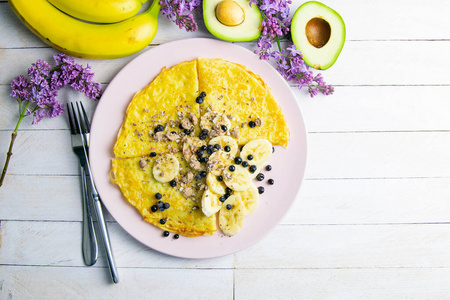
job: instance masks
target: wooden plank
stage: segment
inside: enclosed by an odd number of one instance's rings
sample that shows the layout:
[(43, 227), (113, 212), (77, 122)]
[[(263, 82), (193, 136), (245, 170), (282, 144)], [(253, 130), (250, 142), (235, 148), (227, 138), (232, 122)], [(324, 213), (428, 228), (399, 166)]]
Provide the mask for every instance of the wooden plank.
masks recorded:
[[(0, 251), (0, 265), (25, 265), (71, 267), (84, 267), (81, 249), (81, 237), (82, 227), (80, 222), (52, 222), (2, 221), (0, 229), (1, 244)], [(119, 268), (167, 268), (198, 269), (202, 268), (215, 269), (231, 268), (233, 264), (233, 256), (227, 256), (219, 258), (198, 260), (194, 259), (186, 259), (169, 256), (155, 251), (137, 241), (127, 233), (116, 223), (108, 223), (107, 226), (116, 263)], [(92, 268), (104, 267), (107, 265), (102, 246), (100, 244), (98, 261)], [(161, 235), (162, 240), (166, 238)], [(174, 240), (174, 247), (177, 240)]]
[[(306, 180), (303, 184), (299, 196), (286, 216), (280, 223), (286, 225), (331, 224), (390, 224), (447, 222), (450, 214), (450, 178), (415, 178), (413, 179), (376, 179)], [(12, 176), (0, 190), (0, 220), (82, 221), (81, 203), (80, 180), (79, 176)], [(105, 213), (109, 222), (114, 220), (109, 214)]]
[[(325, 178), (387, 178), (410, 177), (450, 177), (450, 171), (450, 132), (372, 132), (370, 133), (325, 133), (309, 134), (308, 161), (306, 172), (306, 178), (310, 179)], [(48, 131), (21, 131), (17, 137), (8, 175), (79, 175), (77, 157), (72, 153), (69, 130), (50, 130)], [(0, 160), (4, 162), (9, 142), (1, 142), (0, 147)], [(0, 141), (10, 141), (10, 131), (0, 131)], [(5, 183), (9, 180), (7, 175)]]
[(412, 223), (427, 223), (448, 222), (450, 214), (450, 178), (417, 178), (415, 179), (367, 179), (345, 180), (308, 180), (304, 181), (298, 197), (281, 224), (291, 225), (306, 224), (391, 224)]
[(450, 245), (450, 238), (448, 234), (450, 224), (373, 225), (325, 225), (279, 226), (264, 239), (254, 246), (235, 254), (235, 268), (263, 268), (267, 269), (278, 268), (318, 268), (322, 269), (339, 268), (450, 268), (450, 259), (448, 252)]
[(187, 270), (132, 268), (119, 268), (120, 284), (112, 284), (106, 269), (100, 268), (29, 267), (0, 266), (0, 298), (5, 299), (99, 299), (186, 299), (190, 297), (197, 299), (209, 299), (213, 295), (214, 299), (233, 299), (233, 270)]
[[(403, 269), (395, 268), (378, 268), (374, 269), (305, 269), (257, 269), (243, 270), (237, 269), (235, 273), (235, 299), (370, 299), (446, 299), (450, 293), (448, 282), (450, 278), (450, 269), (410, 268)], [(264, 282), (269, 284), (260, 284)]]
[(447, 114), (448, 108), (448, 95), (450, 91), (450, 86), (366, 86), (362, 87), (348, 86), (338, 86), (333, 96), (324, 96), (320, 95), (312, 99), (302, 91), (292, 88), (300, 106), (309, 132), (341, 132), (364, 131), (413, 131), (436, 130), (450, 130), (450, 119)]
[[(434, 59), (437, 57), (443, 57), (450, 52), (450, 41), (348, 41), (336, 64), (328, 70), (322, 72), (327, 83), (337, 85), (447, 85), (450, 81), (450, 75), (447, 71), (450, 67), (450, 61)], [(14, 77), (25, 73), (29, 66), (38, 59), (52, 60), (52, 55), (59, 52), (49, 48), (39, 48), (35, 49), (4, 49), (0, 54), (0, 63), (3, 67), (0, 71), (0, 84), (9, 84)], [(85, 65), (89, 63), (96, 74), (95, 80), (102, 83), (108, 83), (123, 66), (139, 54), (135, 54), (127, 57), (111, 60), (97, 60), (77, 59), (77, 62)], [(251, 50), (256, 48), (255, 43), (241, 44)], [(418, 72), (427, 75), (419, 77)]]
[[(450, 119), (447, 115), (447, 109), (448, 103), (447, 96), (450, 92), (450, 86), (403, 86), (399, 87), (385, 86), (357, 87), (353, 86), (337, 86), (334, 96), (318, 96), (312, 100), (304, 89), (300, 91), (295, 87), (290, 87), (296, 97), (303, 113), (307, 129), (311, 132), (391, 131), (414, 131), (437, 130), (450, 130)], [(13, 130), (18, 118), (18, 106), (16, 101), (8, 95), (11, 91), (9, 85), (0, 85), (0, 97), (5, 100), (0, 102), (0, 128), (6, 130)], [(49, 120), (45, 119), (37, 125), (31, 125), (31, 118), (27, 118), (22, 122), (20, 130), (69, 129), (66, 116), (62, 116)], [(97, 103), (88, 99), (83, 95), (68, 88), (60, 91), (58, 97), (61, 102), (82, 100), (91, 119)]]
[(358, 133), (312, 134), (308, 135), (309, 141), (308, 162), (306, 172), (306, 178), (364, 178), (419, 177), (450, 177), (450, 158), (448, 154), (450, 149), (450, 134), (446, 132), (394, 132), (390, 133), (380, 132), (372, 133)]

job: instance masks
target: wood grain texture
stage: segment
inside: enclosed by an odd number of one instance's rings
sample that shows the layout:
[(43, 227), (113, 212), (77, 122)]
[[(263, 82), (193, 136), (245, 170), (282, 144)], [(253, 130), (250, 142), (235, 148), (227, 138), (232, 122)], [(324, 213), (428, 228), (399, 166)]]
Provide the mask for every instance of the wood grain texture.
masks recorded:
[[(450, 120), (449, 116), (450, 69), (449, 2), (445, 0), (414, 2), (403, 0), (390, 1), (322, 0), (344, 17), (347, 29), (346, 43), (339, 59), (331, 69), (321, 72), (327, 82), (336, 86), (335, 94), (329, 97), (321, 96), (311, 99), (306, 91), (289, 84), (304, 115), (309, 139), (306, 175), (300, 194), (283, 220), (267, 237), (248, 249), (221, 258), (193, 260), (177, 258), (156, 252), (135, 240), (105, 211), (110, 237), (121, 281), (118, 285), (111, 285), (103, 251), (94, 267), (84, 267), (81, 250), (81, 214), (80, 181), (76, 156), (72, 152), (66, 117), (44, 120), (37, 126), (31, 125), (31, 118), (25, 120), (18, 135), (9, 171), (4, 184), (0, 189), (0, 299), (76, 299), (85, 298), (102, 299), (428, 299), (446, 299), (450, 293), (449, 223), (450, 219)], [(13, 13), (6, 1), (0, 0), (0, 163), (4, 162), (11, 132), (17, 119), (17, 104), (9, 96), (11, 79), (22, 74), (38, 59), (52, 60), (52, 55), (58, 53), (32, 34)], [(212, 38), (200, 20), (198, 32), (186, 33), (160, 14), (158, 32), (153, 42), (144, 51), (164, 43), (185, 38), (203, 37)], [(95, 78), (105, 89), (118, 71), (141, 52), (128, 57), (110, 60), (76, 59), (79, 63), (91, 65), (96, 74)], [(62, 89), (59, 96), (60, 101), (83, 100), (90, 117), (94, 114), (96, 103), (69, 89)], [(256, 43), (236, 43), (250, 50), (256, 50)], [(291, 14), (304, 2), (295, 0), (291, 7)]]

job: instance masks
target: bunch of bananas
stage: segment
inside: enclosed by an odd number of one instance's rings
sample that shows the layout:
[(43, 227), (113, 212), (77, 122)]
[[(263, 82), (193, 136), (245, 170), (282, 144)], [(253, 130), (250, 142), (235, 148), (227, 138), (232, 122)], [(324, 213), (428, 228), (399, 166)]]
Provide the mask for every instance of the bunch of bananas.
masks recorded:
[(106, 59), (128, 56), (141, 50), (148, 45), (156, 35), (158, 24), (158, 16), (160, 5), (158, 0), (154, 0), (149, 8), (145, 12), (135, 15), (146, 0), (80, 0), (76, 1), (68, 0), (9, 0), (10, 5), (15, 13), (28, 28), (46, 43), (64, 53), (81, 58)]

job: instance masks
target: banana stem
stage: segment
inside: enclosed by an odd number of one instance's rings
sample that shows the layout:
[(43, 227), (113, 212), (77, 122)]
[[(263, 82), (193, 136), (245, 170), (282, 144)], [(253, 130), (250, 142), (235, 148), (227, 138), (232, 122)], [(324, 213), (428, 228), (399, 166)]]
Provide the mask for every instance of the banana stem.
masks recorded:
[(153, 0), (152, 4), (151, 5), (147, 11), (150, 15), (156, 18), (158, 15), (161, 7), (160, 2), (159, 0)]
[(14, 143), (14, 142), (17, 136), (17, 132), (21, 122), (26, 115), (26, 110), (30, 102), (27, 101), (26, 105), (24, 106), (23, 110), (20, 111), (20, 115), (18, 121), (14, 130), (12, 134), (11, 135), (11, 139), (5, 163), (0, 180), (0, 187), (2, 186), (7, 170), (12, 154), (12, 151)]

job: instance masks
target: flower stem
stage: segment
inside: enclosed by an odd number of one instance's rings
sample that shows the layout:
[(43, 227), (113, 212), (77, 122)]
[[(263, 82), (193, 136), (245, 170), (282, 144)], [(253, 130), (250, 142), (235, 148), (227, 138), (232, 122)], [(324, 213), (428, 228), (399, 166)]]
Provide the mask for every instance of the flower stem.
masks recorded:
[(0, 187), (2, 186), (4, 178), (5, 178), (10, 159), (11, 159), (13, 146), (15, 140), (17, 136), (17, 132), (22, 120), (26, 115), (26, 110), (30, 102), (28, 101), (27, 100), (26, 104), (23, 109), (20, 113), (18, 121), (14, 130), (12, 134), (11, 135), (11, 139), (5, 163), (0, 180)]

